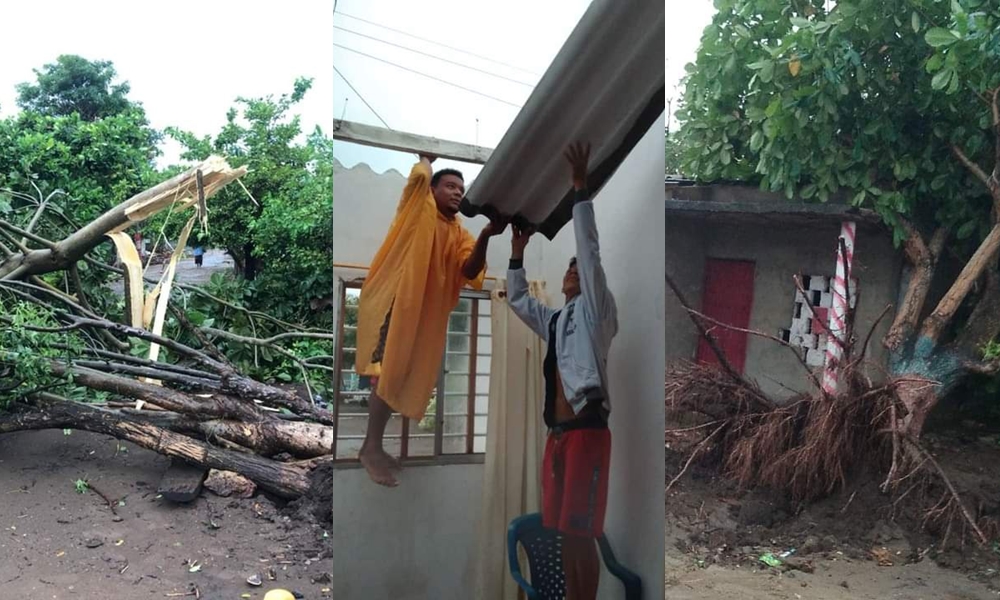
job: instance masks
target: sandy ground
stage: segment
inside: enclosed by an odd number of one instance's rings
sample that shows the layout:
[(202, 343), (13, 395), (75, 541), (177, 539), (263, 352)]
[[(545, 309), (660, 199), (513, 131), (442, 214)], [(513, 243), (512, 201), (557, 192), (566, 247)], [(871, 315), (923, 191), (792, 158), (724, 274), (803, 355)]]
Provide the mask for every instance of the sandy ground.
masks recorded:
[[(817, 600), (849, 599), (866, 600), (986, 600), (1000, 597), (985, 584), (973, 581), (967, 575), (939, 567), (929, 560), (889, 567), (879, 567), (874, 560), (856, 560), (841, 556), (813, 558), (814, 573), (791, 571), (782, 573), (761, 565), (734, 566), (720, 565), (698, 566), (699, 557), (678, 550), (675, 542), (685, 537), (683, 528), (667, 524), (665, 567), (666, 571), (665, 598), (669, 600), (702, 600), (726, 598), (757, 600), (772, 599)], [(770, 549), (754, 548), (762, 553)]]
[[(665, 542), (665, 597), (671, 600), (704, 600), (725, 598), (819, 600), (845, 599), (874, 600), (983, 600), (1000, 598), (1000, 557), (988, 549), (936, 554), (930, 550), (937, 541), (884, 516), (885, 497), (858, 491), (857, 498), (846, 491), (790, 517), (781, 503), (764, 492), (740, 493), (710, 470), (692, 467), (667, 494)], [(666, 481), (671, 481), (687, 457), (686, 453), (667, 450)], [(793, 550), (787, 562), (797, 567), (770, 568), (760, 561), (767, 552), (775, 556)], [(966, 456), (972, 454), (972, 446), (961, 451)], [(879, 557), (891, 565), (879, 566)]]
[[(329, 538), (323, 526), (291, 519), (263, 495), (244, 500), (217, 497), (206, 491), (191, 505), (175, 505), (157, 497), (156, 487), (169, 460), (125, 442), (120, 450), (114, 438), (79, 431), (67, 436), (57, 430), (0, 435), (0, 562), (0, 598), (87, 600), (178, 597), (197, 588), (201, 598), (262, 598), (268, 589), (279, 586), (311, 599), (328, 598)], [(116, 517), (95, 493), (78, 494), (73, 483), (82, 477), (92, 482), (103, 494), (120, 501)], [(255, 572), (265, 581), (262, 587), (251, 587), (245, 580)], [(267, 569), (273, 569), (276, 581), (268, 581)]]

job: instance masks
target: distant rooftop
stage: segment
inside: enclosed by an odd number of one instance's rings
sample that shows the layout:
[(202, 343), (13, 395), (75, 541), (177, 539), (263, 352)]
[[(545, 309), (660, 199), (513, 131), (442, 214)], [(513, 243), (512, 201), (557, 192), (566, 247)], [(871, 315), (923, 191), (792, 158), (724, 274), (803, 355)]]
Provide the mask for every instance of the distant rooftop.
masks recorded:
[(677, 176), (667, 175), (665, 179), (665, 207), (668, 212), (696, 217), (762, 224), (777, 222), (832, 223), (848, 220), (882, 227), (881, 218), (873, 211), (852, 206), (847, 203), (847, 193), (838, 193), (827, 202), (807, 202), (800, 199), (789, 200), (781, 193), (762, 190), (757, 186), (738, 183), (699, 184), (692, 180)]

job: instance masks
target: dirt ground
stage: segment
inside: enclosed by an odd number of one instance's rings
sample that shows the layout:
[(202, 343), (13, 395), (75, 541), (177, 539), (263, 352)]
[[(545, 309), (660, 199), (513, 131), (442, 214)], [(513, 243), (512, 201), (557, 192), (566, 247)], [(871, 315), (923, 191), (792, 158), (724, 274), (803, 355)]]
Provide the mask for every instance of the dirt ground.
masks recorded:
[[(287, 511), (261, 495), (245, 500), (218, 497), (206, 491), (190, 505), (175, 505), (157, 496), (156, 488), (169, 459), (126, 443), (120, 444), (112, 437), (82, 432), (49, 431), (9, 433), (0, 438), (0, 598), (62, 599), (147, 598), (183, 597), (197, 588), (200, 598), (262, 598), (268, 590), (279, 586), (310, 600), (329, 597), (329, 540), (324, 527)], [(108, 497), (119, 501), (116, 517), (95, 493), (78, 494), (73, 482), (85, 478)], [(255, 573), (263, 579), (262, 587), (251, 587), (245, 580)], [(268, 569), (273, 569), (274, 581), (268, 579)]]
[[(762, 492), (743, 493), (697, 460), (667, 494), (665, 542), (666, 598), (670, 600), (702, 600), (723, 598), (828, 600), (832, 599), (981, 600), (1000, 598), (1000, 545), (974, 550), (970, 539), (962, 549), (957, 525), (948, 550), (939, 551), (941, 538), (921, 529), (918, 521), (890, 515), (891, 500), (878, 491), (878, 482), (859, 480), (856, 485), (807, 507), (793, 507), (776, 495)], [(1000, 502), (993, 488), (1000, 459), (997, 439), (993, 436), (979, 440), (967, 440), (958, 447), (945, 443), (932, 450), (957, 481), (979, 477), (985, 484), (985, 496)], [(666, 482), (670, 482), (683, 466), (689, 455), (683, 442), (672, 444), (668, 435)], [(776, 569), (765, 565), (760, 559), (769, 553), (784, 563)]]

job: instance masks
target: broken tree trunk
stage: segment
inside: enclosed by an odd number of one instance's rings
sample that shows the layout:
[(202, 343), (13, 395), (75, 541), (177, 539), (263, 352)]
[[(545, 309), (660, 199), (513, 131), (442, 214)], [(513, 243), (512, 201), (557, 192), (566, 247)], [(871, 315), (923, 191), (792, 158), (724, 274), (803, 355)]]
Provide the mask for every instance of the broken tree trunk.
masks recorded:
[(57, 399), (44, 394), (39, 397), (44, 400), (30, 409), (0, 414), (0, 433), (28, 430), (53, 429), (76, 429), (106, 434), (164, 455), (181, 459), (191, 464), (207, 468), (236, 471), (251, 479), (266, 491), (285, 498), (297, 498), (309, 492), (311, 482), (308, 471), (296, 466), (282, 463), (255, 455), (217, 448), (210, 445), (130, 417), (79, 403)]
[(215, 156), (174, 177), (136, 195), (112, 209), (59, 242), (55, 243), (33, 238), (34, 242), (43, 243), (47, 248), (17, 254), (4, 260), (0, 265), (0, 279), (23, 279), (27, 277), (69, 268), (102, 242), (106, 234), (118, 231), (131, 224), (142, 221), (175, 202), (181, 202), (181, 210), (198, 202), (198, 172), (202, 173), (204, 197), (210, 197), (227, 184), (248, 172), (246, 167), (233, 169), (220, 157)]

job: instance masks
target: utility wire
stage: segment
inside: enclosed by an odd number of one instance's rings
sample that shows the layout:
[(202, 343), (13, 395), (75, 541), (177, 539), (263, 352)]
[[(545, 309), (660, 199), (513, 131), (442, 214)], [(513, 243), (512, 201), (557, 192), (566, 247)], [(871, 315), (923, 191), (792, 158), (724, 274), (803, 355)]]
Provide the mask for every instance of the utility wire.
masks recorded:
[(359, 21), (416, 39), (433, 44), (490, 62), (495, 64), (504, 66), (537, 77), (538, 74), (525, 69), (484, 56), (442, 43), (438, 41), (425, 38), (372, 21), (342, 12), (336, 13), (340, 16)]
[(398, 64), (354, 49), (334, 42), (334, 46), (366, 57), (381, 62), (391, 65), (403, 70), (434, 80), (449, 86), (453, 87), (484, 97), (520, 109), (520, 105), (515, 104), (506, 100), (466, 87), (454, 83)]
[(530, 88), (534, 87), (532, 84), (525, 82), (472, 66), (445, 58), (413, 48), (382, 39), (335, 25), (334, 24), (333, 28), (365, 38), (428, 57), (474, 71), (498, 78)]
[(392, 130), (386, 122), (368, 102), (343, 74), (337, 69), (336, 65), (333, 65), (333, 69), (340, 77), (371, 111), (382, 123), (387, 129)]

